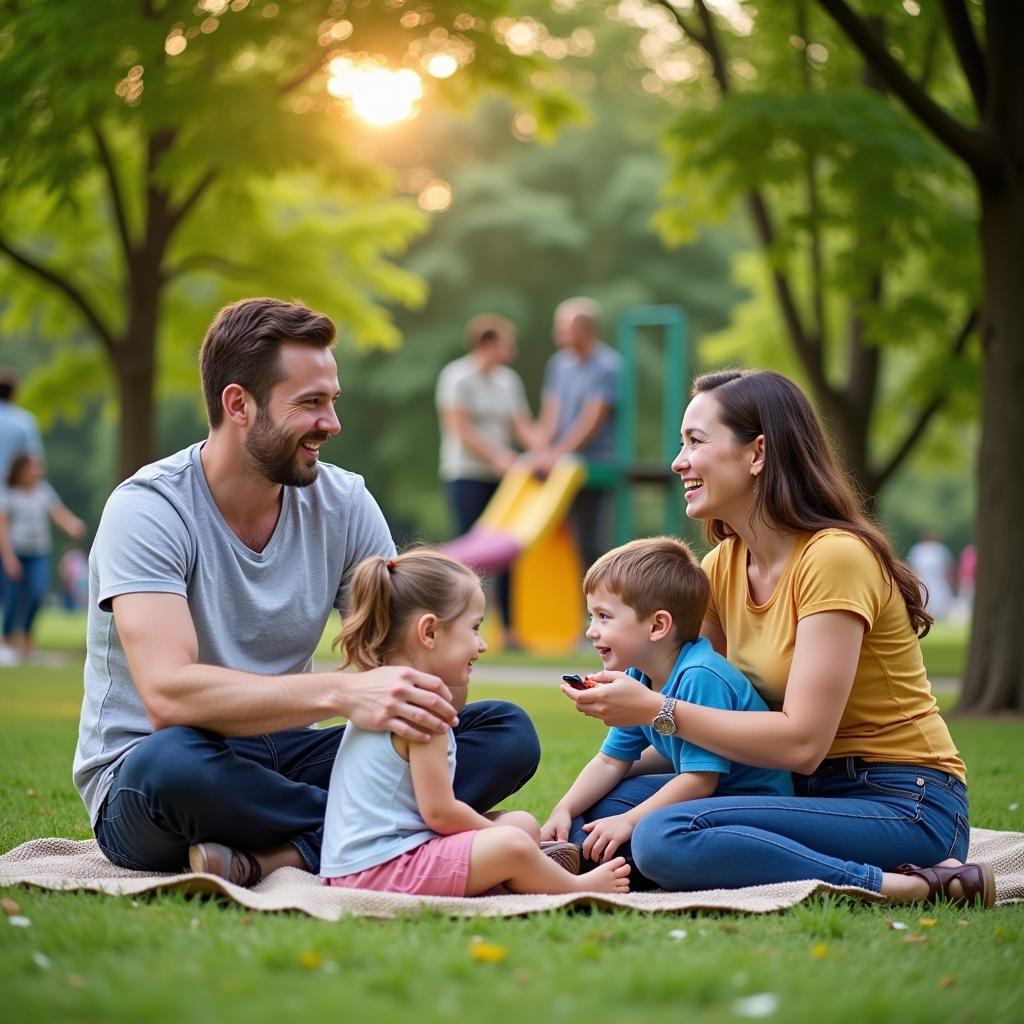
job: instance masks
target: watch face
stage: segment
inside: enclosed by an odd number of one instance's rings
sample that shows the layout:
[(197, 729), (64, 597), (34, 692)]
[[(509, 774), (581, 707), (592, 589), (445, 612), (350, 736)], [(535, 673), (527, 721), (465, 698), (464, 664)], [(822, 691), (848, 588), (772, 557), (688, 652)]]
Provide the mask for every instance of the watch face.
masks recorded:
[(660, 735), (672, 735), (675, 731), (675, 721), (673, 716), (662, 713), (657, 716), (653, 723), (654, 728)]

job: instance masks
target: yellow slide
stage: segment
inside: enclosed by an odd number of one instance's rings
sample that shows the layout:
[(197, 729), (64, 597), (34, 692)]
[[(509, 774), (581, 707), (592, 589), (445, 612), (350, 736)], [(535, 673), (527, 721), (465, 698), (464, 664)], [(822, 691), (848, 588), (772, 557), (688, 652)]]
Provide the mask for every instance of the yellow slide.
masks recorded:
[(571, 456), (560, 459), (546, 479), (539, 480), (525, 467), (515, 466), (505, 475), (499, 488), (478, 521), (477, 526), (495, 534), (513, 537), (521, 552), (513, 563), (512, 586), (512, 619), (522, 646), (532, 652), (560, 652), (573, 649), (583, 635), (582, 573), (579, 556), (564, 519), (573, 500), (586, 481), (587, 471), (584, 461)]

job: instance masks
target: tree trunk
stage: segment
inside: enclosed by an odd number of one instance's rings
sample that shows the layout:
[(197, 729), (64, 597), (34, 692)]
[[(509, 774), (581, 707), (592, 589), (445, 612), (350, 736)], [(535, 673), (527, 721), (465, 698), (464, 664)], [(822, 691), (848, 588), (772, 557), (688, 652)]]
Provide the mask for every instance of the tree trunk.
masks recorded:
[(977, 566), (976, 593), (969, 660), (959, 712), (1024, 711), (1024, 463), (1020, 451), (1024, 430), (1024, 184), (1019, 174), (1009, 171), (998, 188), (981, 182), (981, 240), (984, 268), (983, 352), (978, 507), (976, 521)]
[(130, 271), (128, 293), (128, 331), (119, 348), (115, 366), (120, 406), (118, 449), (118, 480), (124, 480), (156, 457), (155, 434), (155, 404), (156, 350), (160, 295), (160, 260), (147, 258), (147, 254), (140, 253)]

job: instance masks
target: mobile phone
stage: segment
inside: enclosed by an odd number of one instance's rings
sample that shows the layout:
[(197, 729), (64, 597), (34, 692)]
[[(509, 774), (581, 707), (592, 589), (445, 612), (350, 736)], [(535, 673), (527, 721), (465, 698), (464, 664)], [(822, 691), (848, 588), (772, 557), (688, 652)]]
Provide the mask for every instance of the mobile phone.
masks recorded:
[(585, 678), (577, 674), (563, 674), (562, 679), (572, 687), (578, 690), (585, 690), (590, 688), (594, 685), (589, 679), (589, 677)]

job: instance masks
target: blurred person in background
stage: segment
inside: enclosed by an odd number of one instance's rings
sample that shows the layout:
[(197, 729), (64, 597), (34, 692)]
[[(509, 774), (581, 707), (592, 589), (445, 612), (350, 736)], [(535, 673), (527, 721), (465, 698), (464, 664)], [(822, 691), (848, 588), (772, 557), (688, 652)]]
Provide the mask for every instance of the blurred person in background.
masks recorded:
[(82, 540), (86, 531), (85, 523), (66, 508), (52, 487), (45, 479), (42, 461), (37, 455), (19, 454), (12, 462), (0, 503), (7, 526), (6, 535), (0, 538), (0, 554), (7, 579), (5, 590), (3, 630), (5, 641), (21, 660), (29, 659), (33, 653), (31, 634), (35, 618), (49, 588), (52, 541), (50, 525), (51, 520), (73, 540)]
[[(554, 315), (553, 336), (557, 350), (549, 360), (545, 371), (539, 429), (542, 450), (533, 458), (538, 473), (546, 474), (561, 457), (572, 454), (597, 464), (612, 464), (616, 458), (614, 420), (622, 363), (619, 353), (599, 339), (600, 306), (591, 298), (577, 297), (566, 300), (557, 307)], [(610, 546), (610, 522), (613, 494), (610, 489), (590, 489), (586, 487), (577, 494), (568, 517), (585, 572)]]
[[(515, 444), (526, 450), (534, 446), (535, 432), (522, 380), (510, 366), (517, 356), (516, 329), (508, 319), (492, 314), (482, 314), (470, 320), (464, 332), (469, 353), (443, 367), (436, 385), (436, 403), (441, 426), (440, 473), (459, 536), (469, 531), (495, 493), (505, 473), (519, 457)], [(496, 597), (503, 630), (503, 649), (519, 647), (510, 616), (510, 574), (504, 571), (495, 576)]]
[(954, 562), (951, 552), (939, 539), (935, 532), (927, 530), (922, 532), (920, 539), (908, 552), (907, 563), (922, 585), (922, 600), (927, 610), (937, 621), (949, 617), (953, 600)]
[[(43, 458), (43, 447), (36, 420), (32, 414), (14, 403), (19, 383), (18, 375), (10, 368), (0, 368), (0, 481), (6, 481), (13, 462), (18, 455), (27, 454)], [(0, 666), (17, 664), (17, 653), (0, 638)], [(7, 520), (0, 514), (0, 552), (7, 547)], [(0, 604), (3, 603), (7, 585), (6, 570), (0, 564)]]

